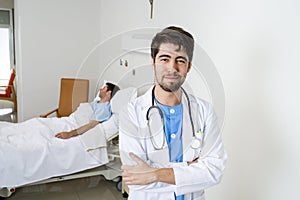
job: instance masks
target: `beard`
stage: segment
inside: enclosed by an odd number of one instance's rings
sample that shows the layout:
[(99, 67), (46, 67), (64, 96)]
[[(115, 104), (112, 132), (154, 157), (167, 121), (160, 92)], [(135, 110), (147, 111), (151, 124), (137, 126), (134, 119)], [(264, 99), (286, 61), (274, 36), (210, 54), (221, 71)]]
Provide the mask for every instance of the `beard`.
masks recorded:
[(164, 79), (164, 75), (159, 82), (158, 80), (157, 82), (162, 89), (167, 92), (174, 92), (180, 89), (185, 79), (186, 78), (179, 75), (177, 75), (179, 78), (177, 82), (171, 82), (167, 83), (163, 81)]

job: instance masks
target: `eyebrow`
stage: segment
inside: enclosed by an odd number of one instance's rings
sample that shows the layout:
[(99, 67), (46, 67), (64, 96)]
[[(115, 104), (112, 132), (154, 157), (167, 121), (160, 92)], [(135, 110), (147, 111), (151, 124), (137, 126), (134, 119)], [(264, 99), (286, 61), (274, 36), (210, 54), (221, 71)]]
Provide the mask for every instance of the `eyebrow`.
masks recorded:
[[(158, 57), (158, 58), (167, 57), (167, 58), (171, 58), (171, 56), (167, 54), (163, 54), (159, 56)], [(187, 58), (183, 56), (179, 56), (175, 58), (178, 59), (185, 59), (183, 60), (187, 61)]]
[(163, 55), (159, 55), (158, 58), (166, 57), (171, 58), (171, 56), (166, 54), (161, 54)]

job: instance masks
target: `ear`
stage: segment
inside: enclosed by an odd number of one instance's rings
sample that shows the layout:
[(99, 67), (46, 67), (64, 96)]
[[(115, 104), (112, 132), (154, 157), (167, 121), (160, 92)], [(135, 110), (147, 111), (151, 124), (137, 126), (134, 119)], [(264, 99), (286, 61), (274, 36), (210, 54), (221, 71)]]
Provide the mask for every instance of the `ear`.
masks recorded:
[(157, 83), (156, 78), (156, 74), (155, 65), (155, 61), (152, 57), (151, 62), (151, 63), (154, 73), (154, 78), (153, 76), (154, 80), (154, 83)]
[(151, 59), (151, 64), (154, 69), (155, 60), (152, 58)]
[(112, 91), (107, 91), (105, 96), (109, 98), (110, 100), (111, 96)]
[(192, 64), (193, 63), (189, 62), (187, 72), (189, 72), (192, 66)]

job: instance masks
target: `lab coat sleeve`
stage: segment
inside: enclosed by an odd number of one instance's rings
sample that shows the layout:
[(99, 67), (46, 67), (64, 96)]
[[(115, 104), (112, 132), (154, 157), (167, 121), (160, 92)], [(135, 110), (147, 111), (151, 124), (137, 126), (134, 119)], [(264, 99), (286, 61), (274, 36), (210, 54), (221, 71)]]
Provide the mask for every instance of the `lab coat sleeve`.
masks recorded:
[(192, 164), (188, 166), (173, 168), (174, 172), (176, 185), (175, 189), (176, 195), (180, 195), (205, 189), (219, 183), (222, 177), (225, 166), (227, 155), (224, 149), (222, 141), (220, 129), (218, 127), (217, 117), (211, 105), (207, 104), (204, 110), (204, 139), (200, 157), (197, 163)]
[[(136, 165), (136, 163), (129, 157), (129, 153), (132, 152), (138, 156), (150, 165), (155, 164), (150, 162), (147, 158), (146, 152), (147, 152), (145, 143), (147, 138), (143, 137), (143, 127), (139, 125), (139, 120), (136, 113), (134, 104), (129, 104), (126, 108), (121, 111), (119, 118), (119, 142), (120, 154), (121, 160), (123, 165)], [(159, 182), (155, 182), (147, 185), (133, 185), (129, 186), (130, 190), (147, 190), (147, 192), (159, 192), (163, 191), (164, 192), (170, 191), (174, 192), (174, 185)]]

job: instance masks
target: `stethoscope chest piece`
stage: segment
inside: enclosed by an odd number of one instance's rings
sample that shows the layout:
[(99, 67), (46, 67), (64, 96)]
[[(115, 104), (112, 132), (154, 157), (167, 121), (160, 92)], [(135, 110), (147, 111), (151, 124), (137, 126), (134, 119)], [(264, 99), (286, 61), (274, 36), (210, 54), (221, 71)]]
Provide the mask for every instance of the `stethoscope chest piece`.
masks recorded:
[(195, 134), (195, 135), (191, 143), (191, 147), (194, 149), (196, 149), (200, 148), (203, 134), (201, 130), (198, 130)]
[(200, 148), (201, 144), (201, 141), (199, 139), (195, 138), (194, 138), (191, 143), (191, 147), (194, 149), (196, 149)]

